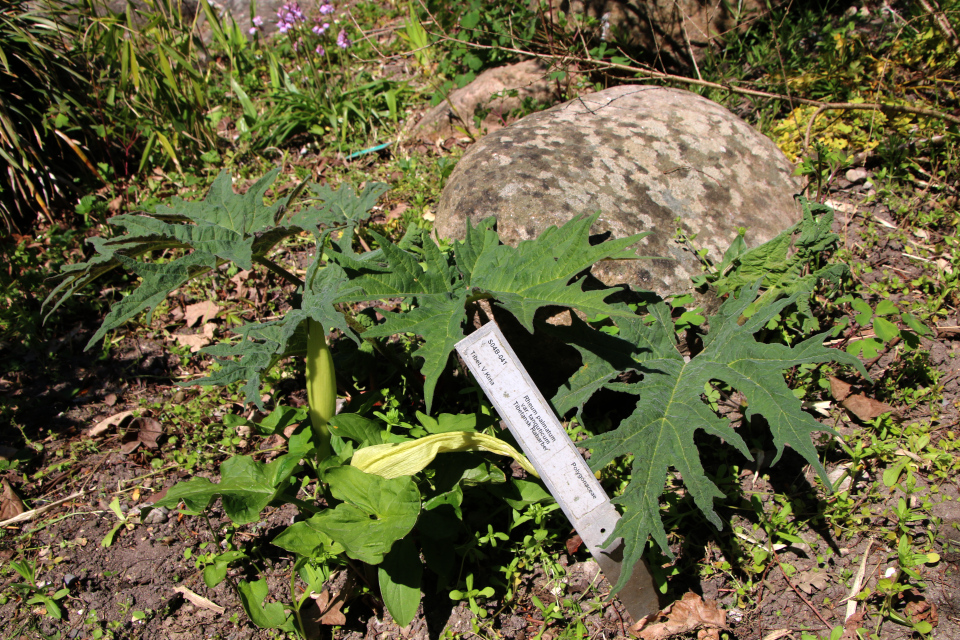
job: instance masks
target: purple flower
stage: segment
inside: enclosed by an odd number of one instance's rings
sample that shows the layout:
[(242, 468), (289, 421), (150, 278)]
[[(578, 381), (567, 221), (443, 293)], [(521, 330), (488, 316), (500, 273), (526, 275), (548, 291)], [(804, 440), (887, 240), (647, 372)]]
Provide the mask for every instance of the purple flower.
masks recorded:
[(304, 21), (305, 17), (298, 3), (292, 2), (283, 5), (277, 12), (278, 21), (277, 23), (279, 31), (284, 34), (296, 25), (296, 23)]
[(329, 3), (325, 3), (320, 6), (319, 11), (323, 15), (327, 15), (331, 14), (334, 10), (333, 5)]
[(329, 27), (329, 23), (323, 23), (323, 25), (318, 24), (312, 27), (312, 32), (319, 36), (323, 34)]
[(319, 45), (318, 45), (315, 50), (316, 55), (324, 56), (325, 54), (325, 50), (323, 46)]
[(345, 29), (341, 29), (337, 37), (337, 46), (343, 49), (347, 49), (351, 46), (352, 42), (348, 37)]
[(263, 23), (263, 18), (258, 15), (253, 18), (252, 22), (254, 26), (258, 28), (262, 27)]

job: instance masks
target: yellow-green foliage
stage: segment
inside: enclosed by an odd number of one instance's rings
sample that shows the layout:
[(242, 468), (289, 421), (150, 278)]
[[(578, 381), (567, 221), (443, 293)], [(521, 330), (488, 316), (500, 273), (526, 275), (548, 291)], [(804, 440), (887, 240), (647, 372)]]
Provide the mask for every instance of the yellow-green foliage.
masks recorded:
[[(859, 32), (848, 29), (840, 29), (832, 33), (833, 47), (823, 49), (819, 62), (800, 75), (779, 80), (794, 94), (817, 98), (827, 102), (878, 103), (901, 105), (939, 110), (939, 106), (930, 102), (940, 83), (960, 61), (957, 51), (933, 27), (921, 32), (911, 26), (902, 29), (891, 43), (878, 54)], [(917, 139), (943, 133), (943, 123), (938, 120), (911, 114), (887, 115), (877, 111), (849, 110), (828, 110), (818, 116), (809, 137), (828, 149), (853, 153), (872, 149), (894, 135), (908, 139)], [(817, 110), (817, 106), (805, 105), (794, 109), (771, 129), (771, 135), (786, 155), (795, 162), (802, 153), (808, 124)], [(948, 100), (955, 100), (954, 91), (946, 91)]]

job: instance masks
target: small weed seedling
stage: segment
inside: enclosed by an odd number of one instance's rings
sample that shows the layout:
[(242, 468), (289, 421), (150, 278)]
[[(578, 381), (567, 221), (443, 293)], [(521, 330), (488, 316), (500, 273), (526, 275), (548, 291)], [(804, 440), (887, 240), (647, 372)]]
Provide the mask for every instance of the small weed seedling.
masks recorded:
[(69, 589), (63, 588), (50, 595), (45, 587), (40, 586), (36, 578), (36, 565), (28, 560), (10, 562), (10, 566), (25, 582), (13, 584), (12, 587), (22, 598), (26, 598), (26, 603), (33, 605), (43, 605), (46, 614), (56, 619), (62, 619), (63, 615), (59, 602), (69, 594)]

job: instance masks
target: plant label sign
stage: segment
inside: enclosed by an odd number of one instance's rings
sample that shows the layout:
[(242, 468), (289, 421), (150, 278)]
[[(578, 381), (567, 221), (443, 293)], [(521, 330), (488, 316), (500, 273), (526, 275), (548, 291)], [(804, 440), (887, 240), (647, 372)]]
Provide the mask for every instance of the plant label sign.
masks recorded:
[[(618, 538), (610, 545), (604, 545), (620, 519), (618, 512), (555, 414), (534, 383), (495, 322), (490, 322), (456, 344), (456, 349), (510, 430), (571, 523), (612, 584), (619, 580), (622, 540)], [(654, 614), (660, 609), (652, 578), (646, 566), (641, 562), (634, 567), (632, 577), (618, 595), (634, 619)]]

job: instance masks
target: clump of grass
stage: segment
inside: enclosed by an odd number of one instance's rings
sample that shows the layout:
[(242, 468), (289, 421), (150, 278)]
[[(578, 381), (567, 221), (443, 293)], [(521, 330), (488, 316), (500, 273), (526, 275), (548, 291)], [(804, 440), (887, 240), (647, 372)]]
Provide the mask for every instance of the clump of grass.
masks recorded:
[(5, 176), (0, 182), (0, 219), (8, 230), (19, 227), (35, 218), (39, 211), (51, 220), (51, 203), (72, 188), (75, 176), (93, 168), (81, 148), (85, 142), (82, 128), (71, 125), (70, 114), (87, 112), (82, 101), (87, 92), (88, 86), (75, 52), (69, 44), (76, 36), (74, 29), (55, 17), (69, 9), (58, 0), (51, 0), (44, 11), (35, 10), (24, 0), (13, 0), (0, 9), (0, 83), (4, 88), (4, 98), (0, 103), (0, 171)]

